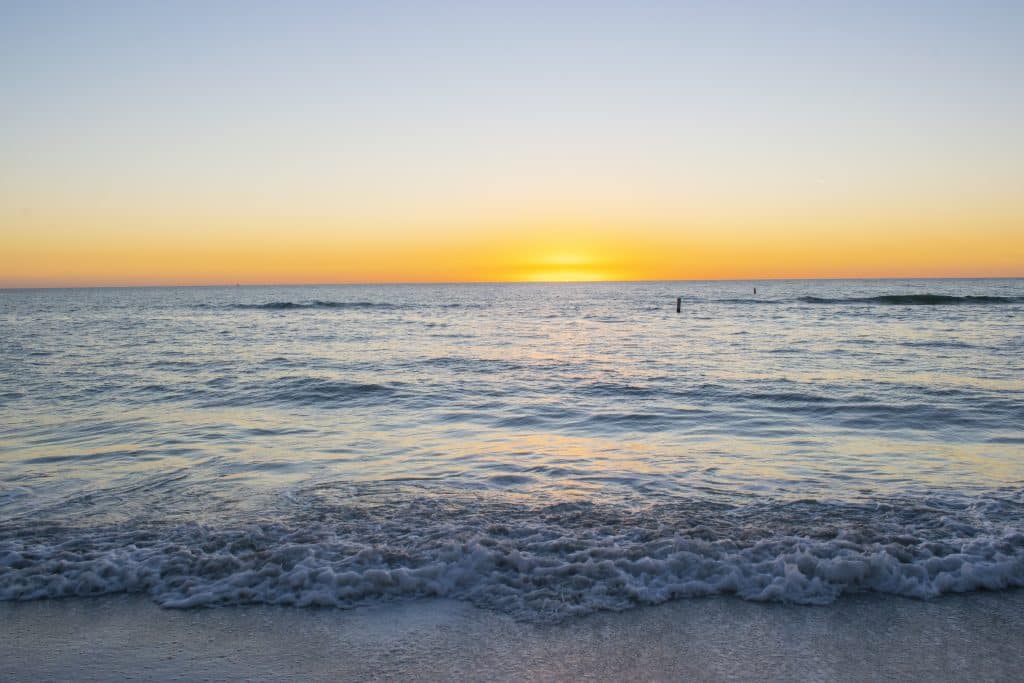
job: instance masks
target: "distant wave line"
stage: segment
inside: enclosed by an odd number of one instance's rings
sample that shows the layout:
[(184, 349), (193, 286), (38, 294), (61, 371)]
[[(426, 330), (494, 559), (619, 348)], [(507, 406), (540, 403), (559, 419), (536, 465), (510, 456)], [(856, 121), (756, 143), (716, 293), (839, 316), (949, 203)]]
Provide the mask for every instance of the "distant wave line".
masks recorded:
[[(821, 305), (866, 304), (897, 306), (980, 305), (1012, 305), (1024, 303), (1024, 296), (970, 295), (963, 296), (927, 293), (923, 294), (889, 294), (860, 297), (834, 298), (811, 296), (803, 296), (793, 299), (767, 298), (731, 298), (709, 299), (684, 297), (684, 301), (691, 303), (724, 304), (778, 304), (799, 303)], [(411, 304), (387, 302), (311, 300), (307, 301), (275, 301), (256, 303), (236, 303), (224, 304), (200, 303), (195, 306), (202, 309), (256, 310), (269, 311), (312, 310), (400, 310), (415, 307)], [(480, 308), (484, 304), (474, 303), (452, 302), (423, 306), (438, 309)]]
[(691, 299), (691, 303), (759, 304), (780, 304), (797, 302), (811, 304), (839, 305), (844, 304), (871, 304), (900, 306), (919, 305), (931, 306), (940, 305), (1010, 305), (1024, 303), (1024, 297), (985, 295), (969, 295), (965, 296), (930, 294), (889, 294), (863, 297), (833, 298), (810, 296), (802, 296), (795, 299), (751, 298)]
[[(311, 300), (312, 301), (274, 301), (259, 303), (236, 303), (224, 304), (202, 303), (196, 304), (195, 308), (208, 309), (251, 310), (277, 311), (323, 309), (350, 310), (396, 310), (412, 308), (413, 304), (403, 304), (388, 302)], [(473, 308), (481, 305), (472, 303), (444, 303), (426, 306), (430, 308)]]
[(810, 296), (800, 297), (799, 301), (806, 303), (822, 304), (871, 303), (889, 305), (947, 305), (970, 304), (1009, 304), (1024, 303), (1024, 297), (1013, 297), (986, 295), (970, 295), (962, 296), (935, 294), (893, 294), (864, 297), (840, 298), (827, 298)]
[[(278, 301), (259, 303), (240, 303), (224, 305), (224, 308), (240, 309), (269, 310), (318, 309), (390, 309), (399, 308), (399, 305), (383, 302), (353, 301), (352, 302), (338, 301), (315, 300), (304, 302)], [(213, 307), (220, 308), (221, 306), (201, 305), (201, 307)]]

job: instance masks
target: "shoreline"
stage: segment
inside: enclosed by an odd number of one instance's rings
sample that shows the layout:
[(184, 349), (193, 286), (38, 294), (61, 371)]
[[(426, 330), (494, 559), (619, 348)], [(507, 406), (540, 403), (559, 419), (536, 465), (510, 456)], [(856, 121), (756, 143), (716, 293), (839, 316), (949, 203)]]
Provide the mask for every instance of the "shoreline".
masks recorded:
[(1018, 639), (1024, 625), (1024, 589), (945, 596), (930, 602), (872, 594), (848, 596), (829, 606), (815, 607), (749, 602), (732, 597), (688, 599), (616, 613), (603, 612), (552, 624), (527, 623), (462, 602), (439, 599), (407, 601), (350, 609), (250, 606), (189, 610), (164, 610), (142, 595), (0, 603), (0, 680), (286, 680), (888, 680), (1009, 680), (1024, 668), (1024, 651)]

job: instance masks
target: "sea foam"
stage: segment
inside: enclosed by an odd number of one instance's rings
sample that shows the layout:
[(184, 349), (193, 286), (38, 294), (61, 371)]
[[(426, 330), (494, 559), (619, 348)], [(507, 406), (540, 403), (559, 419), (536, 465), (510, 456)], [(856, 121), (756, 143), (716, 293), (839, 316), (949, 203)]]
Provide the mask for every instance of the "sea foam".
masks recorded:
[(748, 600), (827, 605), (846, 593), (868, 591), (926, 599), (946, 593), (1024, 586), (1024, 535), (1017, 524), (988, 519), (978, 506), (925, 507), (921, 502), (892, 505), (834, 506), (811, 501), (715, 511), (651, 509), (641, 514), (586, 504), (566, 504), (537, 509), (482, 505), (451, 508), (450, 502), (422, 500), (374, 509), (333, 509), (333, 522), (251, 523), (228, 528), (192, 524), (86, 529), (58, 528), (6, 536), (0, 543), (0, 599), (13, 600), (144, 592), (160, 605), (176, 608), (257, 603), (282, 605), (350, 607), (380, 600), (434, 596), (460, 599), (532, 620), (556, 620), (565, 616), (715, 594), (732, 594)]

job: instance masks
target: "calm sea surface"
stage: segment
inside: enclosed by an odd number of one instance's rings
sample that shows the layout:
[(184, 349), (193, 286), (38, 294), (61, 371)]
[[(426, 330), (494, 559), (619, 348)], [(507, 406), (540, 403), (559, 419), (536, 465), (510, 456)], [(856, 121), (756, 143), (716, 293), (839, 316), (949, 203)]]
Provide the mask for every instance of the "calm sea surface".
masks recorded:
[(537, 620), (721, 592), (757, 600), (829, 603), (845, 592), (869, 590), (917, 597), (1024, 585), (1024, 280), (932, 280), (503, 285), (176, 288), (0, 291), (0, 600), (138, 591), (167, 606), (263, 603), (351, 606), (379, 600), (441, 595)]

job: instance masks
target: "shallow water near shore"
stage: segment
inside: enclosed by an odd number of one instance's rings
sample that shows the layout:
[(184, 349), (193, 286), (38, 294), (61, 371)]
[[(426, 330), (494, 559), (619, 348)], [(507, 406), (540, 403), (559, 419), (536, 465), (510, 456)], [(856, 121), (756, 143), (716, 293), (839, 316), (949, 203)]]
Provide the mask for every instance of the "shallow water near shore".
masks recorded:
[(462, 602), (430, 599), (344, 610), (299, 610), (259, 605), (207, 610), (162, 610), (144, 598), (132, 596), (0, 604), (0, 678), (93, 681), (116, 678), (158, 681), (185, 680), (227, 680), (610, 681), (634, 680), (751, 681), (778, 680), (834, 681), (1014, 681), (1024, 664), (1018, 636), (1024, 626), (1024, 591), (953, 596), (929, 602), (869, 595), (844, 597), (831, 606), (815, 608), (753, 603), (731, 598), (688, 600), (616, 613), (603, 612), (554, 624), (527, 623)]
[(430, 597), (455, 598), (532, 623), (719, 593), (752, 600), (827, 605), (844, 594), (870, 591), (919, 598), (1024, 584), (1024, 280), (923, 280), (919, 281), (845, 281), (183, 288), (4, 291), (0, 302), (0, 600), (139, 593), (166, 607), (260, 604), (349, 607)]

